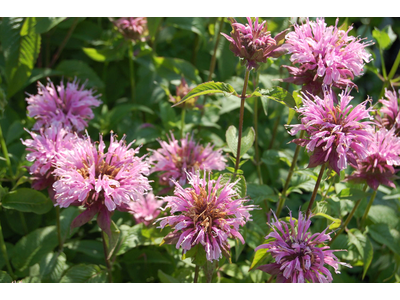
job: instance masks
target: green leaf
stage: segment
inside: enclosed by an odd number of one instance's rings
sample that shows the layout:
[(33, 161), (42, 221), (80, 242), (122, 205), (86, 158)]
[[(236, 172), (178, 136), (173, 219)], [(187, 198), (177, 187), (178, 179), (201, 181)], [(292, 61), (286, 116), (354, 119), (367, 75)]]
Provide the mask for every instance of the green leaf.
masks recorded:
[(317, 213), (313, 216), (320, 216), (325, 218), (333, 222), (329, 227), (330, 230), (336, 229), (336, 228), (340, 227), (341, 223), (341, 219), (335, 218), (334, 218), (331, 216), (324, 213), (318, 212), (320, 213)]
[(77, 207), (71, 206), (70, 207), (62, 209), (61, 208), (60, 219), (60, 226), (61, 236), (63, 240), (66, 240), (66, 238), (72, 236), (74, 232), (75, 232), (79, 229), (77, 228), (76, 228), (70, 232), (70, 227), (73, 220), (80, 214), (80, 210)]
[(103, 245), (102, 242), (94, 240), (75, 240), (64, 244), (64, 247), (72, 251), (74, 251), (82, 253), (94, 258), (103, 259), (104, 259)]
[(125, 46), (121, 46), (117, 45), (114, 47), (109, 47), (100, 49), (92, 48), (82, 48), (83, 51), (87, 56), (95, 61), (102, 62), (108, 62), (118, 60), (122, 60), (124, 57), (127, 47)]
[(142, 232), (143, 224), (141, 223), (131, 227), (130, 227), (126, 225), (122, 225), (120, 226), (121, 234), (121, 240), (120, 245), (117, 251), (116, 255), (121, 255), (125, 253), (129, 250), (138, 246), (143, 245), (146, 243), (146, 239), (142, 236)]
[(400, 256), (400, 234), (398, 230), (389, 228), (390, 227), (386, 224), (375, 224), (367, 227), (369, 235), (374, 239), (374, 240), (388, 247), (395, 253)]
[(40, 277), (42, 278), (42, 282), (48, 282), (57, 283), (60, 281), (62, 274), (66, 268), (66, 257), (64, 253), (56, 252), (50, 252), (45, 257), (44, 255), (39, 263), (40, 269)]
[(250, 96), (266, 97), (269, 99), (273, 100), (282, 104), (285, 105), (290, 108), (294, 108), (296, 106), (296, 102), (291, 94), (286, 90), (278, 86), (271, 89), (263, 89), (254, 91)]
[(161, 77), (169, 79), (176, 79), (181, 78), (182, 75), (187, 79), (193, 82), (201, 82), (201, 78), (199, 77), (198, 70), (189, 62), (185, 60), (179, 58), (161, 57), (153, 57), (154, 66), (155, 66), (157, 74)]
[(371, 242), (367, 236), (362, 234), (358, 229), (354, 228), (348, 231), (349, 242), (355, 245), (359, 253), (363, 260), (364, 267), (363, 270), (363, 274), (362, 278), (364, 279), (364, 278), (369, 267), (372, 261), (373, 255), (373, 247)]
[(372, 31), (372, 35), (378, 43), (381, 49), (384, 50), (390, 48), (394, 41), (396, 40), (397, 36), (393, 31), (391, 25), (389, 25), (380, 30), (376, 28)]
[(4, 271), (1, 271), (0, 269), (0, 283), (12, 283), (12, 279), (10, 275), (8, 275), (8, 273)]
[(377, 224), (379, 223), (386, 224), (391, 228), (396, 228), (400, 222), (399, 216), (398, 215), (394, 209), (388, 206), (384, 205), (372, 205), (370, 209), (368, 215), (368, 219), (370, 219), (373, 223)]
[(211, 82), (206, 82), (201, 84), (194, 88), (179, 102), (173, 105), (174, 106), (181, 105), (179, 104), (183, 103), (188, 100), (202, 95), (208, 94), (223, 93), (228, 96), (229, 95), (233, 95), (239, 97), (239, 96), (236, 92), (231, 85), (222, 82), (218, 82), (210, 81)]
[[(253, 127), (248, 128), (242, 132), (241, 144), (240, 153), (240, 157), (241, 157), (250, 149), (254, 142), (255, 138), (255, 132)], [(232, 152), (235, 157), (236, 157), (238, 148), (238, 132), (235, 126), (231, 125), (226, 132), (226, 139), (228, 146)]]
[(8, 98), (12, 97), (17, 92), (23, 87), (30, 76), (37, 59), (40, 50), (41, 38), (39, 34), (35, 33), (36, 18), (33, 17), (29, 17), (24, 20), (23, 18), (3, 18), (1, 29), (2, 31), (2, 43), (5, 60), (5, 74), (8, 85), (7, 94)]
[(169, 275), (164, 273), (163, 271), (159, 269), (158, 272), (158, 276), (161, 282), (164, 283), (178, 283), (181, 282), (177, 279)]
[(338, 193), (338, 197), (342, 200), (345, 199), (353, 201), (357, 201), (360, 199), (366, 199), (368, 194), (368, 193), (358, 189), (352, 188), (344, 188)]
[(230, 263), (232, 264), (224, 264), (219, 270), (232, 277), (236, 279), (240, 280), (244, 278), (243, 273), (239, 266), (236, 264)]
[(242, 244), (240, 240), (236, 238), (235, 241), (235, 260), (238, 261), (240, 255), (245, 247), (245, 244)]
[(149, 37), (151, 37), (151, 39), (153, 42), (156, 37), (157, 31), (159, 26), (162, 19), (162, 17), (148, 17), (147, 20), (147, 26), (149, 33)]
[(45, 33), (49, 31), (60, 23), (66, 19), (66, 17), (38, 17), (36, 18), (35, 33), (40, 34)]
[(89, 65), (82, 61), (76, 60), (63, 60), (56, 68), (56, 70), (61, 72), (65, 76), (69, 77), (72, 79), (75, 77), (79, 78), (82, 82), (82, 83), (87, 81), (87, 87), (92, 88), (102, 89), (105, 87), (103, 82), (96, 73)]
[(23, 271), (29, 267), (39, 262), (43, 256), (54, 249), (58, 244), (57, 231), (55, 226), (47, 226), (49, 227), (40, 228), (33, 231), (19, 240), (14, 248), (15, 253), (19, 254), (12, 257), (12, 263), (17, 270)]
[(88, 264), (90, 265), (81, 264), (73, 266), (69, 269), (61, 279), (60, 283), (106, 283), (106, 270), (96, 265)]
[(247, 186), (247, 193), (252, 200), (253, 200), (255, 204), (257, 204), (264, 200), (272, 201), (275, 202), (275, 195), (273, 189), (266, 185), (261, 185), (249, 183)]
[[(271, 255), (266, 251), (269, 249), (262, 248), (258, 250), (257, 250), (254, 257), (250, 267), (249, 271), (255, 268), (265, 264), (267, 263), (268, 259)], [(266, 243), (267, 241), (263, 242)]]
[(33, 189), (27, 188), (21, 188), (7, 194), (2, 200), (2, 204), (4, 208), (10, 209), (14, 209), (23, 212), (32, 212), (38, 214), (43, 214), (49, 212), (53, 206), (52, 201), (42, 193)]
[(111, 221), (111, 237), (105, 234), (104, 236), (105, 236), (108, 252), (108, 257), (106, 258), (110, 259), (113, 254), (116, 247), (118, 243), (121, 232), (120, 231), (116, 224), (115, 225), (114, 221)]

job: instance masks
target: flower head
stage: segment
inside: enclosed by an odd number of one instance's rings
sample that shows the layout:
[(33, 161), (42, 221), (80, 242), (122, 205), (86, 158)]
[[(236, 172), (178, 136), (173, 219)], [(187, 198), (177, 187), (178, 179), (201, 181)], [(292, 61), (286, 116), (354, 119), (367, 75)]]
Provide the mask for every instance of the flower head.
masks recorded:
[(85, 84), (80, 86), (76, 78), (72, 83), (68, 82), (66, 88), (62, 82), (56, 88), (49, 78), (48, 83), (46, 87), (38, 81), (38, 95), (31, 95), (26, 100), (28, 104), (27, 108), (29, 117), (33, 117), (37, 120), (33, 127), (33, 130), (38, 130), (42, 127), (48, 127), (55, 123), (61, 123), (64, 127), (69, 128), (73, 131), (82, 131), (88, 126), (87, 121), (94, 117), (91, 107), (97, 107), (102, 103), (98, 99), (100, 95), (93, 96), (93, 90), (85, 90)]
[[(169, 101), (175, 104), (179, 103), (191, 90), (188, 85), (184, 77), (183, 78), (182, 76), (180, 85), (177, 86), (176, 91), (176, 95), (174, 98), (173, 96), (169, 94)], [(195, 97), (177, 106), (179, 107), (179, 106), (187, 108), (193, 108), (198, 98), (199, 97)]]
[(66, 151), (62, 157), (57, 161), (54, 173), (57, 179), (53, 186), (55, 193), (55, 200), (60, 207), (67, 207), (71, 205), (82, 205), (87, 209), (73, 221), (71, 227), (78, 227), (91, 220), (93, 216), (99, 213), (97, 220), (101, 230), (110, 233), (110, 212), (116, 210), (125, 211), (129, 210), (129, 203), (138, 199), (138, 195), (146, 193), (151, 187), (146, 176), (149, 174), (149, 165), (142, 157), (138, 157), (139, 148), (129, 149), (133, 142), (128, 145), (125, 144), (125, 136), (118, 142), (112, 132), (110, 142), (107, 152), (103, 152), (106, 147), (101, 135), (98, 146), (92, 143), (89, 137), (79, 140), (71, 151)]
[(154, 219), (159, 215), (161, 206), (165, 203), (163, 200), (157, 200), (156, 196), (151, 192), (146, 195), (140, 195), (139, 193), (137, 200), (129, 204), (130, 208), (129, 211), (133, 216), (137, 224), (138, 223), (143, 223), (147, 226), (151, 224)]
[(118, 19), (114, 21), (114, 23), (118, 29), (123, 35), (126, 39), (132, 40), (135, 41), (140, 40), (144, 40), (144, 36), (147, 30), (147, 18), (145, 17), (124, 17)]
[(229, 257), (229, 251), (230, 247), (227, 240), (229, 238), (239, 238), (243, 244), (244, 240), (239, 231), (239, 226), (244, 226), (246, 222), (250, 220), (251, 216), (248, 211), (255, 209), (253, 205), (244, 206), (248, 199), (239, 197), (235, 187), (237, 182), (222, 183), (222, 175), (216, 180), (210, 179), (210, 173), (204, 174), (204, 178), (200, 178), (199, 171), (197, 174), (191, 173), (187, 174), (189, 183), (191, 187), (184, 189), (178, 182), (174, 181), (175, 186), (174, 196), (168, 196), (163, 199), (167, 202), (166, 208), (171, 208), (171, 215), (157, 220), (160, 224), (159, 228), (163, 228), (167, 225), (171, 226), (174, 230), (163, 240), (169, 244), (176, 243), (176, 248), (182, 247), (184, 253), (199, 243), (204, 247), (206, 253), (206, 257), (208, 261), (219, 260), (222, 254)]
[(347, 168), (347, 162), (350, 161), (355, 164), (357, 158), (362, 159), (367, 156), (367, 146), (369, 142), (369, 135), (366, 129), (370, 127), (371, 122), (364, 119), (371, 119), (370, 112), (372, 108), (365, 108), (368, 100), (353, 107), (349, 102), (354, 98), (349, 95), (350, 92), (346, 90), (340, 94), (340, 100), (338, 104), (334, 103), (336, 98), (332, 91), (326, 93), (323, 99), (317, 96), (310, 95), (313, 99), (303, 94), (303, 106), (295, 110), (301, 115), (301, 124), (287, 126), (293, 128), (288, 132), (294, 136), (299, 130), (305, 130), (308, 137), (304, 139), (296, 139), (291, 141), (305, 147), (309, 152), (313, 152), (308, 167), (315, 167), (328, 162), (331, 169), (338, 173), (342, 170)]
[(346, 179), (356, 182), (366, 182), (372, 189), (376, 190), (379, 186), (381, 184), (387, 185), (394, 188), (396, 187), (392, 180), (399, 178), (395, 175), (396, 171), (393, 166), (400, 166), (400, 138), (394, 135), (395, 130), (393, 128), (389, 131), (384, 128), (382, 128), (376, 132), (371, 129), (371, 141), (368, 147), (368, 156), (361, 160), (357, 161), (357, 165), (352, 165), (357, 170)]
[(294, 31), (290, 32), (286, 35), (286, 40), (282, 48), (286, 50), (291, 54), (290, 61), (297, 66), (285, 66), (293, 77), (283, 80), (285, 81), (305, 85), (302, 89), (314, 94), (321, 94), (324, 85), (332, 85), (342, 89), (348, 86), (356, 86), (351, 80), (356, 76), (362, 75), (364, 63), (371, 61), (371, 55), (364, 48), (374, 43), (370, 42), (363, 43), (361, 39), (347, 35), (353, 27), (351, 25), (347, 31), (341, 30), (337, 27), (338, 23), (337, 18), (335, 26), (327, 26), (323, 18), (317, 18), (315, 22), (311, 21), (307, 18), (306, 23), (301, 25), (294, 24)]
[(385, 89), (385, 97), (389, 100), (383, 99), (379, 100), (383, 105), (380, 111), (383, 113), (382, 119), (381, 116), (377, 118), (380, 126), (382, 126), (389, 130), (394, 127), (394, 131), (397, 136), (400, 136), (400, 111), (398, 101), (398, 97), (396, 91), (392, 91)]
[(259, 246), (254, 250), (266, 249), (276, 261), (274, 263), (263, 265), (257, 268), (272, 275), (277, 275), (277, 282), (290, 282), (294, 283), (315, 282), (325, 283), (326, 282), (332, 282), (332, 276), (330, 272), (324, 265), (326, 264), (334, 268), (335, 272), (339, 274), (338, 267), (339, 264), (351, 267), (350, 265), (340, 262), (333, 253), (340, 250), (330, 250), (330, 247), (323, 242), (331, 240), (330, 233), (326, 233), (327, 228), (323, 232), (312, 234), (308, 231), (311, 224), (310, 218), (305, 218), (300, 211), (298, 221), (293, 219), (290, 211), (290, 220), (288, 225), (285, 221), (280, 221), (274, 213), (275, 220), (270, 225), (273, 231), (264, 238), (273, 240), (265, 244)]
[(31, 135), (32, 139), (21, 140), (22, 144), (24, 144), (29, 152), (26, 156), (27, 161), (34, 163), (29, 167), (29, 172), (32, 176), (32, 188), (39, 190), (41, 190), (52, 185), (54, 178), (52, 174), (56, 162), (63, 155), (64, 151), (72, 149), (78, 138), (75, 134), (71, 133), (59, 124), (55, 124), (47, 128), (40, 128), (40, 132), (39, 134), (26, 130)]
[(255, 23), (252, 22), (251, 18), (247, 17), (248, 24), (244, 25), (231, 18), (230, 20), (233, 30), (231, 36), (221, 33), (230, 43), (230, 50), (238, 57), (244, 60), (241, 62), (246, 65), (247, 69), (258, 68), (261, 62), (265, 63), (268, 57), (280, 57), (283, 53), (279, 48), (283, 42), (286, 30), (280, 33), (274, 38), (272, 38), (270, 33), (267, 29), (266, 21), (263, 21), (260, 25), (258, 22), (258, 18), (255, 18)]
[(186, 185), (186, 172), (194, 172), (197, 170), (202, 170), (206, 171), (217, 170), (222, 171), (225, 167), (226, 160), (222, 154), (222, 150), (213, 150), (213, 146), (209, 144), (205, 147), (194, 141), (192, 135), (189, 139), (189, 134), (184, 138), (177, 141), (171, 132), (171, 137), (168, 137), (168, 142), (159, 140), (161, 148), (152, 152), (150, 159), (150, 163), (154, 165), (151, 172), (162, 172), (160, 175), (160, 184), (173, 186), (172, 178), (177, 181), (182, 185)]

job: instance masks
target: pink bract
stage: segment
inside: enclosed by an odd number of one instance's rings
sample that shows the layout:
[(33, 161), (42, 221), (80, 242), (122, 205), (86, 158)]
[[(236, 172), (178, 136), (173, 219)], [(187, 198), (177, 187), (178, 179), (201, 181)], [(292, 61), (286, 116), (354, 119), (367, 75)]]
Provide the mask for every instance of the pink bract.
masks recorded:
[(178, 181), (180, 185), (186, 185), (186, 172), (194, 172), (198, 170), (210, 171), (215, 170), (224, 170), (226, 165), (226, 160), (222, 154), (222, 149), (214, 150), (214, 145), (208, 144), (204, 147), (194, 141), (193, 136), (189, 137), (188, 133), (184, 139), (176, 140), (172, 132), (170, 137), (168, 137), (168, 142), (159, 140), (161, 148), (157, 150), (152, 150), (152, 154), (149, 161), (154, 166), (150, 172), (163, 172), (159, 175), (160, 179), (160, 184), (172, 186), (175, 184), (170, 180), (172, 179)]
[(38, 130), (42, 127), (48, 127), (56, 123), (61, 123), (64, 127), (77, 132), (83, 131), (88, 125), (87, 121), (94, 118), (92, 107), (98, 107), (102, 102), (98, 99), (101, 95), (93, 95), (94, 91), (85, 89), (85, 84), (80, 85), (76, 78), (73, 82), (68, 82), (65, 88), (62, 81), (59, 86), (55, 87), (53, 83), (48, 78), (48, 83), (46, 87), (42, 83), (38, 82), (38, 95), (31, 95), (26, 100), (28, 104), (27, 108), (29, 117), (33, 117), (37, 120), (33, 127), (33, 130)]
[(274, 213), (274, 220), (270, 225), (273, 231), (267, 235), (264, 239), (274, 239), (266, 244), (259, 245), (255, 250), (266, 249), (272, 256), (275, 262), (257, 267), (259, 269), (272, 275), (276, 275), (276, 281), (280, 283), (299, 283), (310, 282), (321, 283), (332, 282), (333, 278), (330, 272), (324, 265), (328, 265), (334, 268), (335, 272), (339, 274), (338, 267), (340, 265), (351, 266), (345, 263), (339, 261), (333, 253), (340, 250), (330, 250), (329, 246), (325, 245), (325, 242), (331, 240), (330, 233), (326, 233), (327, 228), (323, 232), (312, 234), (308, 231), (311, 224), (310, 218), (305, 218), (300, 211), (298, 221), (292, 218), (291, 211), (289, 224), (284, 221), (278, 220)]
[(164, 238), (165, 243), (176, 244), (177, 249), (182, 248), (184, 253), (200, 243), (205, 249), (207, 261), (220, 260), (221, 255), (228, 257), (230, 248), (227, 238), (238, 238), (244, 245), (244, 240), (242, 236), (238, 231), (240, 226), (244, 226), (246, 222), (252, 220), (249, 211), (254, 209), (255, 205), (243, 205), (249, 200), (245, 198), (240, 198), (236, 190), (235, 186), (238, 182), (222, 182), (222, 175), (216, 180), (210, 179), (210, 173), (204, 173), (204, 178), (200, 178), (200, 174), (187, 173), (188, 181), (191, 187), (184, 189), (178, 182), (173, 181), (175, 185), (174, 196), (168, 196), (163, 199), (167, 202), (166, 208), (170, 208), (171, 215), (157, 220), (160, 224), (159, 228), (163, 228), (168, 225), (172, 227), (173, 231)]

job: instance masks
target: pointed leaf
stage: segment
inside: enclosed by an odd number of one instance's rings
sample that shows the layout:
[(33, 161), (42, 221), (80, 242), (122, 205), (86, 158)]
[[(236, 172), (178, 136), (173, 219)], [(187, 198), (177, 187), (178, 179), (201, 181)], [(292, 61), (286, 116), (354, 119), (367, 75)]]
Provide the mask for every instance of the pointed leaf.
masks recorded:
[(49, 31), (60, 23), (66, 19), (66, 17), (37, 17), (36, 20), (35, 31), (37, 34), (41, 34)]
[(2, 200), (2, 204), (4, 208), (10, 209), (14, 209), (23, 212), (32, 212), (38, 214), (43, 214), (48, 212), (52, 209), (53, 205), (52, 201), (42, 193), (33, 189), (27, 188), (21, 188), (7, 194)]
[(0, 269), (0, 283), (12, 283), (12, 279), (10, 275), (8, 275), (8, 273), (4, 271), (1, 271)]
[(367, 227), (369, 235), (377, 242), (387, 246), (391, 250), (398, 255), (400, 255), (400, 232), (397, 230), (392, 228), (392, 229), (386, 224), (375, 224)]
[(294, 108), (296, 106), (296, 102), (291, 94), (286, 90), (278, 86), (271, 89), (262, 89), (254, 91), (250, 96), (267, 97), (267, 98), (275, 101), (285, 105), (290, 108)]
[(314, 214), (313, 216), (320, 216), (325, 218), (333, 222), (334, 223), (330, 224), (329, 229), (332, 230), (337, 228), (340, 227), (341, 223), (341, 220), (337, 218), (333, 218), (333, 217), (324, 213), (319, 212), (319, 213)]
[(367, 236), (362, 234), (358, 229), (354, 228), (348, 231), (349, 242), (355, 245), (359, 253), (363, 260), (364, 265), (362, 278), (364, 278), (367, 271), (372, 261), (373, 255), (373, 247), (371, 242)]
[[(242, 133), (241, 143), (240, 156), (241, 157), (250, 149), (254, 142), (255, 138), (255, 132), (253, 127), (250, 127), (245, 130)], [(237, 153), (238, 143), (238, 132), (235, 126), (231, 125), (226, 132), (226, 139), (228, 146), (231, 150), (234, 156), (236, 157)]]
[(61, 279), (60, 283), (106, 283), (106, 270), (101, 268), (96, 265), (90, 265), (80, 264), (76, 265), (69, 269)]

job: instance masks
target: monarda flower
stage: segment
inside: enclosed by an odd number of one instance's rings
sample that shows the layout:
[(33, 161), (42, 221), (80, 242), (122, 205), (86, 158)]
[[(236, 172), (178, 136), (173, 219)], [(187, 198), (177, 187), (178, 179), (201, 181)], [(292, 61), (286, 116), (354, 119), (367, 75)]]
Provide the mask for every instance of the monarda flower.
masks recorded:
[[(181, 79), (181, 83), (176, 88), (176, 96), (174, 97), (170, 94), (168, 94), (169, 98), (169, 101), (175, 104), (179, 103), (191, 90), (183, 76)], [(198, 98), (199, 97), (195, 97), (179, 105), (178, 106), (185, 108), (193, 108)]]
[[(59, 124), (55, 124), (47, 128), (40, 128), (40, 132), (39, 134), (26, 130), (31, 135), (32, 139), (21, 140), (22, 144), (26, 146), (29, 153), (26, 156), (26, 160), (34, 163), (29, 167), (29, 172), (32, 176), (32, 188), (39, 190), (45, 189), (47, 187), (51, 187), (54, 181), (54, 177), (52, 173), (53, 172), (55, 163), (62, 157), (65, 151), (73, 149), (75, 143), (77, 142), (78, 138), (75, 134), (71, 133)], [(52, 192), (51, 188), (49, 191)]]
[(338, 104), (335, 103), (336, 98), (332, 91), (327, 91), (323, 99), (317, 96), (311, 95), (312, 99), (303, 93), (303, 105), (295, 110), (300, 114), (301, 120), (301, 124), (291, 125), (287, 126), (292, 128), (289, 132), (292, 136), (301, 130), (305, 130), (307, 137), (304, 139), (295, 139), (291, 141), (302, 146), (306, 146), (307, 150), (312, 153), (308, 167), (312, 168), (328, 162), (330, 168), (337, 173), (346, 168), (349, 161), (356, 165), (356, 159), (364, 159), (368, 154), (369, 134), (366, 129), (370, 127), (371, 122), (365, 119), (371, 119), (370, 112), (372, 108), (366, 108), (367, 100), (353, 107), (349, 102), (354, 98), (349, 95), (349, 91), (343, 91), (340, 95), (340, 100)]
[(156, 196), (151, 192), (146, 195), (138, 195), (137, 200), (129, 204), (130, 208), (129, 211), (133, 216), (137, 224), (143, 223), (147, 226), (151, 224), (160, 213), (160, 209), (165, 202), (162, 200), (157, 200)]
[(330, 233), (326, 233), (327, 228), (323, 232), (312, 234), (308, 231), (311, 224), (310, 218), (305, 218), (300, 211), (298, 221), (292, 218), (291, 211), (289, 224), (284, 221), (278, 220), (274, 213), (274, 220), (270, 225), (273, 231), (264, 238), (272, 240), (255, 248), (255, 251), (262, 249), (266, 249), (272, 256), (275, 261), (274, 263), (263, 265), (257, 268), (267, 273), (277, 276), (276, 281), (279, 283), (302, 283), (306, 282), (321, 283), (332, 282), (333, 278), (330, 272), (324, 265), (328, 265), (334, 268), (335, 272), (339, 274), (338, 267), (340, 265), (351, 266), (345, 263), (339, 261), (333, 253), (340, 250), (330, 250), (330, 247), (323, 243), (330, 240)]
[(396, 91), (392, 91), (385, 89), (385, 97), (389, 100), (383, 99), (379, 100), (383, 105), (380, 111), (384, 115), (381, 117), (377, 116), (377, 120), (379, 125), (386, 128), (388, 130), (394, 128), (394, 131), (397, 136), (400, 136), (400, 111), (398, 101), (398, 97)]
[(251, 216), (249, 211), (255, 209), (254, 205), (243, 205), (249, 200), (245, 198), (240, 198), (235, 187), (238, 181), (234, 182), (222, 183), (222, 175), (216, 180), (210, 179), (210, 173), (204, 173), (204, 178), (200, 178), (199, 171), (197, 174), (187, 173), (188, 181), (191, 187), (184, 189), (178, 182), (172, 181), (175, 185), (174, 196), (168, 196), (163, 199), (167, 202), (166, 208), (171, 208), (171, 215), (157, 220), (160, 224), (159, 228), (163, 228), (168, 225), (172, 227), (173, 231), (164, 238), (165, 243), (176, 244), (177, 249), (182, 248), (184, 253), (198, 244), (202, 245), (206, 253), (206, 257), (208, 261), (218, 260), (222, 255), (229, 257), (230, 247), (227, 238), (237, 238), (244, 244), (244, 239), (238, 230), (240, 226), (244, 226), (246, 222), (250, 220)]
[(147, 30), (147, 18), (145, 17), (124, 17), (118, 19), (113, 22), (114, 24), (126, 39), (134, 41), (143, 40), (144, 40), (144, 36)]
[(204, 147), (193, 140), (193, 136), (189, 137), (188, 133), (184, 139), (176, 140), (173, 134), (171, 132), (171, 137), (168, 137), (168, 142), (159, 140), (161, 148), (156, 151), (152, 150), (152, 154), (149, 160), (154, 167), (152, 168), (152, 172), (162, 172), (159, 176), (160, 180), (160, 184), (172, 186), (174, 185), (171, 179), (178, 181), (182, 185), (186, 185), (186, 171), (194, 173), (197, 170), (202, 170), (207, 171), (216, 170), (220, 171), (226, 168), (226, 160), (222, 154), (222, 150), (214, 150), (212, 145), (208, 144)]
[(272, 38), (270, 33), (267, 29), (266, 21), (263, 21), (260, 25), (256, 17), (253, 25), (252, 19), (247, 16), (248, 24), (244, 25), (231, 18), (230, 20), (233, 30), (230, 37), (227, 34), (221, 33), (230, 43), (230, 50), (238, 57), (242, 59), (242, 64), (245, 64), (249, 71), (253, 68), (257, 69), (259, 67), (259, 63), (265, 63), (268, 57), (280, 57), (283, 53), (280, 48), (281, 44), (283, 43), (286, 30), (280, 33), (273, 38)]
[(290, 32), (286, 35), (286, 40), (282, 48), (288, 51), (291, 55), (290, 60), (295, 66), (284, 66), (293, 77), (282, 80), (303, 86), (303, 91), (307, 91), (315, 95), (321, 95), (323, 91), (323, 85), (328, 86), (332, 85), (343, 89), (347, 86), (357, 87), (352, 81), (354, 77), (362, 74), (364, 66), (364, 62), (371, 62), (371, 55), (365, 49), (365, 47), (372, 45), (372, 42), (363, 43), (361, 39), (347, 35), (353, 27), (351, 25), (347, 31), (341, 30), (337, 27), (338, 23), (338, 18), (334, 26), (327, 26), (323, 18), (317, 18), (315, 22), (311, 21), (307, 18), (306, 23), (301, 25), (294, 24), (294, 31)]
[(33, 130), (38, 130), (42, 127), (48, 127), (55, 123), (61, 123), (63, 127), (70, 128), (70, 130), (79, 132), (84, 130), (88, 125), (87, 121), (94, 117), (91, 107), (98, 107), (102, 102), (98, 99), (100, 95), (93, 96), (93, 90), (86, 90), (84, 83), (80, 86), (76, 78), (72, 83), (68, 82), (66, 88), (62, 82), (56, 88), (49, 78), (46, 88), (42, 83), (38, 82), (38, 95), (31, 95), (26, 100), (28, 104), (27, 108), (29, 117), (33, 117), (37, 120), (33, 127)]
[(381, 184), (396, 188), (396, 186), (392, 181), (400, 177), (395, 175), (396, 171), (393, 166), (400, 166), (400, 138), (394, 135), (395, 129), (393, 128), (389, 131), (384, 128), (382, 128), (376, 132), (371, 129), (371, 141), (368, 147), (368, 156), (362, 160), (357, 161), (357, 165), (352, 165), (356, 170), (352, 175), (348, 176), (347, 180), (359, 183), (366, 182), (372, 189), (376, 190), (379, 186)]
[(110, 145), (105, 153), (105, 144), (101, 135), (98, 146), (91, 142), (90, 137), (87, 136), (77, 142), (72, 150), (66, 151), (56, 163), (54, 174), (57, 179), (53, 186), (55, 193), (56, 206), (67, 207), (71, 205), (82, 205), (87, 209), (70, 224), (72, 228), (80, 226), (88, 222), (98, 213), (97, 222), (102, 230), (110, 234), (111, 213), (115, 210), (128, 211), (130, 202), (139, 199), (138, 194), (144, 194), (151, 189), (147, 176), (149, 172), (149, 165), (143, 157), (138, 157), (139, 148), (133, 149), (129, 148), (133, 142), (126, 146), (125, 136), (118, 142), (111, 131)]

